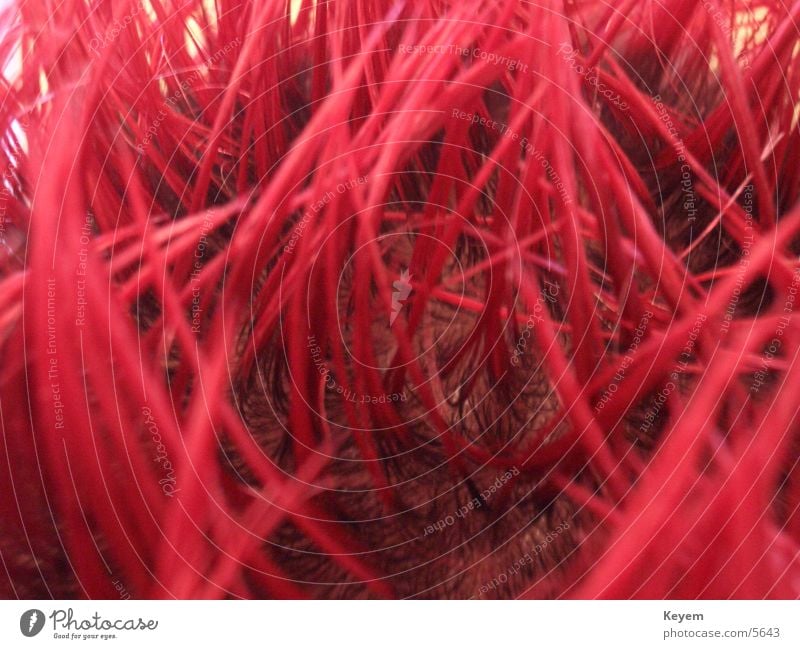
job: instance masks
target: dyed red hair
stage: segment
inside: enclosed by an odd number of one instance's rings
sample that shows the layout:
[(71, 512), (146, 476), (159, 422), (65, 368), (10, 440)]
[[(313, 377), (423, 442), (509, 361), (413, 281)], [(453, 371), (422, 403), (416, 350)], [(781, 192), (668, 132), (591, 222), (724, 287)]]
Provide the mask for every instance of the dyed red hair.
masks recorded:
[[(395, 597), (397, 579), (330, 503), (330, 459), (352, 440), (389, 517), (402, 489), (384, 467), (385, 450), (433, 444), (455, 477), (479, 466), (518, 471), (540, 498), (566, 497), (584, 522), (554, 567), (542, 567), (514, 596), (682, 598), (796, 597), (800, 592), (800, 476), (797, 465), (800, 322), (795, 315), (798, 278), (798, 17), (800, 6), (765, 0), (575, 2), (334, 0), (327, 2), (26, 0), (2, 12), (2, 233), (0, 414), (4, 439), (0, 461), (0, 592), (8, 596), (117, 597), (120, 583), (136, 597), (297, 597), (318, 595), (276, 558), (267, 542), (287, 524), (370, 596)], [(458, 380), (461, 400), (477, 397), (478, 373), (502, 384), (492, 402), (535, 410), (507, 380), (516, 358), (510, 351), (526, 331), (524, 353), (535, 355), (536, 375), (546, 377), (548, 411), (503, 438), (491, 425), (472, 437), (454, 426), (441, 396)], [(416, 385), (414, 422), (392, 401), (328, 413), (329, 377), (354, 394), (397, 394), (408, 381)], [(435, 372), (417, 346), (430, 333), (429, 314), (442, 307), (464, 314), (457, 345), (438, 344)], [(389, 321), (398, 266), (393, 236), (403, 239), (414, 293), (386, 334), (376, 334), (376, 320)], [(254, 427), (253, 393), (284, 429), (280, 455)], [(558, 286), (558, 303), (536, 311), (535, 327), (526, 325), (545, 285)]]

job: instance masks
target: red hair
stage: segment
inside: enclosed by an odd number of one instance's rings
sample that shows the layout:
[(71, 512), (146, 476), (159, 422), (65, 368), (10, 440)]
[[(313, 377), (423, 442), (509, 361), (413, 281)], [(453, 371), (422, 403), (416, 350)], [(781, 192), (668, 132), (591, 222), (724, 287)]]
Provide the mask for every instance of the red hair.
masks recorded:
[[(0, 460), (1, 592), (19, 596), (116, 597), (115, 576), (137, 597), (302, 597), (315, 592), (290, 576), (264, 543), (287, 523), (371, 596), (395, 596), (394, 581), (325, 498), (331, 457), (353, 439), (387, 513), (396, 509), (399, 490), (384, 466), (385, 446), (433, 445), (456, 476), (475, 463), (531, 480), (542, 500), (559, 493), (589, 520), (555, 567), (535, 576), (517, 595), (628, 598), (797, 597), (800, 580), (800, 478), (796, 461), (800, 322), (794, 315), (798, 282), (798, 5), (746, 0), (527, 3), (357, 0), (294, 3), (72, 0), (58, 4), (28, 0), (2, 14), (2, 240), (0, 412), (5, 442)], [(460, 401), (480, 397), (480, 374), (499, 386), (492, 400), (525, 411), (524, 390), (508, 379), (523, 356), (546, 385), (546, 404), (508, 435), (495, 434), (507, 410), (473, 436), (453, 426), (442, 397), (457, 380)], [(393, 282), (404, 271), (414, 293), (378, 343), (375, 319), (391, 321)], [(460, 313), (459, 344), (432, 341), (430, 312)], [(286, 430), (280, 459), (252, 423), (268, 415)], [(388, 397), (358, 409), (347, 398), (334, 414), (325, 401), (336, 391)], [(408, 381), (415, 385), (413, 422), (393, 399)], [(419, 348), (438, 344), (435, 372)]]

